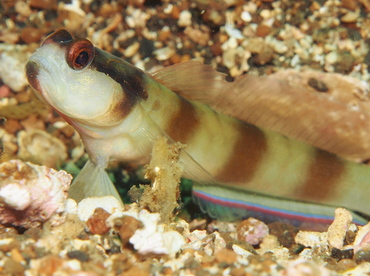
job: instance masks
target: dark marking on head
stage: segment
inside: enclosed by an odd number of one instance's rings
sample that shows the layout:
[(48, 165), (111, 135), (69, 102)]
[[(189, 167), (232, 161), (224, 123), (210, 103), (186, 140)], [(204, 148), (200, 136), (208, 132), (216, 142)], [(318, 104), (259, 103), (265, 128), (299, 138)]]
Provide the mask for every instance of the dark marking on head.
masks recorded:
[(73, 39), (72, 35), (66, 30), (64, 29), (60, 29), (47, 36), (41, 45), (41, 46), (46, 45), (50, 43), (57, 43), (59, 44), (72, 41)]
[(36, 90), (40, 92), (41, 92), (41, 88), (38, 79), (39, 69), (38, 64), (32, 61), (29, 61), (26, 65), (26, 76), (30, 85)]
[(95, 57), (91, 65), (94, 69), (105, 74), (109, 76), (118, 83), (119, 83), (125, 96), (122, 103), (117, 104), (116, 112), (120, 112), (122, 116), (126, 116), (131, 110), (136, 103), (140, 100), (146, 100), (148, 97), (148, 91), (146, 90), (145, 83), (146, 74), (144, 72), (132, 65), (119, 58), (112, 55), (97, 48), (95, 48)]
[(133, 96), (141, 98), (142, 100), (146, 100), (148, 97), (148, 93), (145, 87), (144, 83), (144, 79), (145, 73), (139, 69), (125, 61), (99, 49), (95, 47), (96, 53), (95, 58), (92, 65), (96, 70), (108, 75), (122, 86), (122, 87), (127, 93), (131, 93)]
[(222, 169), (216, 176), (216, 180), (221, 183), (225, 183), (229, 182), (233, 183), (245, 183), (252, 179), (259, 166), (268, 147), (265, 136), (262, 130), (255, 126), (244, 122), (236, 122), (238, 125), (237, 130), (238, 128), (239, 137), (234, 144), (232, 153)]
[(308, 81), (308, 85), (315, 89), (316, 91), (321, 92), (328, 92), (329, 90), (328, 86), (322, 81), (319, 80), (315, 78), (310, 78)]
[(315, 158), (313, 159), (308, 172), (307, 178), (303, 186), (301, 186), (299, 190), (296, 191), (300, 198), (306, 200), (317, 201), (321, 202), (332, 195), (335, 190), (338, 181), (342, 175), (345, 170), (345, 166), (344, 162), (340, 158), (333, 154), (316, 148)]
[(179, 141), (186, 144), (189, 139), (193, 136), (199, 123), (199, 119), (195, 108), (193, 104), (184, 98), (180, 96), (178, 96), (179, 101), (178, 106), (179, 104), (179, 109), (177, 113), (172, 117), (168, 127), (167, 126), (166, 133), (175, 141)]

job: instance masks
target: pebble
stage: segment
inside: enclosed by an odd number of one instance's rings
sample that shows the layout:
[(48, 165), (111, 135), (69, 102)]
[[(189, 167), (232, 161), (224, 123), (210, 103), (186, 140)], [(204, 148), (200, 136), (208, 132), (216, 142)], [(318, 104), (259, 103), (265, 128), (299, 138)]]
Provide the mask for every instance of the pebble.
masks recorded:
[(84, 252), (79, 250), (72, 250), (74, 251), (69, 251), (67, 254), (68, 257), (72, 259), (76, 259), (82, 262), (87, 262), (89, 260), (89, 256)]
[(304, 231), (299, 231), (295, 237), (295, 241), (297, 244), (301, 244), (307, 247), (311, 247), (312, 248), (316, 246), (324, 246), (328, 245), (327, 238), (329, 233), (325, 232), (321, 232), (323, 233), (318, 232)]
[(325, 61), (330, 64), (334, 64), (335, 63), (339, 60), (338, 53), (335, 51), (333, 51), (329, 53), (325, 56)]
[(181, 11), (179, 17), (178, 22), (178, 26), (181, 27), (186, 27), (191, 25), (192, 23), (192, 14), (187, 10), (183, 10), (185, 11)]
[(233, 251), (229, 249), (220, 249), (215, 255), (215, 259), (216, 257), (217, 262), (221, 263), (225, 263), (229, 265), (236, 263), (238, 255)]
[(247, 218), (249, 219), (243, 221), (238, 225), (237, 232), (237, 236), (240, 241), (246, 242), (252, 245), (256, 245), (260, 244), (266, 235), (269, 234), (269, 229), (267, 225), (261, 221), (258, 220), (253, 218)]
[(92, 216), (87, 220), (86, 225), (89, 230), (90, 233), (95, 234), (102, 235), (108, 232), (110, 228), (106, 223), (107, 218), (112, 214), (109, 213), (101, 208), (96, 208)]
[(25, 160), (38, 164), (47, 166), (51, 168), (55, 168), (63, 162), (68, 157), (66, 145), (59, 139), (53, 136), (45, 131), (37, 129), (32, 129), (28, 131), (23, 130), (18, 133), (17, 138), (18, 144), (19, 146), (18, 157)]
[(13, 46), (15, 45), (0, 44), (0, 78), (4, 84), (10, 87), (13, 91), (18, 92), (23, 91), (28, 84), (27, 80), (24, 76), (24, 69), (30, 55), (27, 51), (27, 47), (20, 45)]
[(354, 261), (357, 263), (366, 262), (370, 262), (370, 250), (362, 249), (358, 251), (357, 251), (354, 256)]
[(19, 262), (10, 258), (5, 258), (3, 261), (3, 265), (1, 270), (1, 274), (4, 275), (24, 275), (24, 273), (25, 267)]
[(295, 243), (294, 239), (299, 230), (298, 229), (298, 228), (286, 223), (279, 222), (269, 223), (268, 226), (270, 234), (275, 236), (278, 237), (278, 240), (281, 245), (287, 248), (291, 248)]
[(157, 60), (162, 61), (168, 60), (171, 57), (175, 54), (176, 54), (176, 52), (173, 48), (169, 47), (163, 47), (165, 48), (158, 49), (153, 52), (154, 56), (155, 55)]
[(268, 26), (264, 25), (258, 25), (256, 31), (257, 36), (260, 37), (265, 37), (270, 34), (271, 30), (272, 29)]
[(186, 27), (185, 31), (184, 29), (184, 34), (191, 40), (203, 46), (204, 46), (208, 45), (210, 38), (208, 30), (203, 30), (190, 27)]
[(231, 24), (226, 23), (224, 27), (224, 28), (226, 32), (229, 36), (230, 37), (237, 39), (244, 39), (244, 37), (242, 33), (239, 29), (235, 28), (235, 26)]
[(343, 16), (339, 19), (343, 22), (346, 23), (352, 23), (354, 22), (359, 18), (360, 14), (360, 10), (359, 10), (355, 12), (349, 11)]
[(343, 259), (339, 261), (336, 266), (333, 267), (334, 270), (340, 273), (342, 273), (350, 270), (356, 267), (356, 262), (350, 259)]
[(129, 216), (124, 216), (114, 220), (114, 228), (118, 233), (121, 239), (122, 246), (124, 246), (134, 234), (135, 233), (137, 229), (139, 229), (143, 227), (143, 223), (133, 217)]
[(30, 0), (29, 3), (30, 7), (40, 9), (52, 10), (56, 10), (58, 6), (58, 1), (56, 0)]
[(138, 51), (140, 47), (140, 43), (136, 41), (124, 50), (124, 56), (129, 58), (135, 55)]
[(243, 11), (241, 14), (241, 19), (246, 22), (250, 22), (252, 21), (252, 17), (250, 13), (247, 11)]
[(25, 17), (29, 17), (31, 15), (32, 11), (30, 8), (30, 7), (27, 2), (20, 1), (16, 1), (14, 8), (15, 8), (15, 11)]
[(28, 44), (36, 42), (40, 42), (44, 34), (40, 31), (42, 30), (32, 27), (26, 27), (24, 28), (23, 28), (20, 34), (20, 38), (23, 39), (21, 40), (27, 44)]
[(315, 78), (310, 78), (308, 81), (308, 85), (315, 89), (316, 91), (321, 92), (328, 92), (329, 88), (328, 87), (324, 82), (319, 80)]

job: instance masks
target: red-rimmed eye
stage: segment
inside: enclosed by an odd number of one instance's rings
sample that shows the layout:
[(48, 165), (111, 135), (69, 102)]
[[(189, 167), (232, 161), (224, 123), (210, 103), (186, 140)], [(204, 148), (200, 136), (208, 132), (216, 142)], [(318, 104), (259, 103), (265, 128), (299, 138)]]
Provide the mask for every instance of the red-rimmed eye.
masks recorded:
[(75, 40), (75, 42), (71, 45), (67, 54), (67, 62), (70, 67), (75, 70), (79, 70), (83, 69), (89, 65), (92, 61), (94, 57), (94, 48), (93, 44), (89, 41), (85, 39), (80, 39), (82, 40)]

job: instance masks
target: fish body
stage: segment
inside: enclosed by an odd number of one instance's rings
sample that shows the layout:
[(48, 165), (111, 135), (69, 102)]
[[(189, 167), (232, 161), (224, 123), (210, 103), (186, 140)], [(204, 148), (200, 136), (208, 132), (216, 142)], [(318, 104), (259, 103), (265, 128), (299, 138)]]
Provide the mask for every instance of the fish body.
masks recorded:
[[(60, 30), (46, 38), (40, 49), (32, 55), (26, 67), (27, 78), (37, 94), (49, 104), (79, 132), (90, 159), (74, 182), (70, 191), (74, 199), (80, 200), (87, 196), (112, 194), (120, 198), (104, 170), (113, 159), (140, 164), (148, 163), (153, 144), (159, 137), (164, 136), (173, 142), (181, 142), (187, 145), (180, 158), (184, 166), (184, 176), (195, 181), (193, 191), (195, 200), (205, 212), (216, 218), (231, 220), (254, 216), (270, 221), (285, 220), (298, 224), (305, 222), (329, 223), (333, 217), (335, 207), (343, 206), (366, 214), (370, 206), (363, 191), (370, 186), (370, 167), (346, 161), (333, 154), (279, 134), (223, 114), (198, 101), (189, 100), (179, 87), (165, 86), (171, 79), (176, 77), (176, 70), (189, 72), (201, 69), (206, 74), (204, 79), (229, 87), (222, 75), (201, 64), (194, 62), (178, 65), (161, 71), (151, 76), (123, 60), (95, 47), (87, 39), (74, 39), (66, 30)], [(192, 77), (188, 75), (189, 81), (186, 90), (192, 91)], [(356, 222), (363, 223), (362, 217), (355, 215)]]

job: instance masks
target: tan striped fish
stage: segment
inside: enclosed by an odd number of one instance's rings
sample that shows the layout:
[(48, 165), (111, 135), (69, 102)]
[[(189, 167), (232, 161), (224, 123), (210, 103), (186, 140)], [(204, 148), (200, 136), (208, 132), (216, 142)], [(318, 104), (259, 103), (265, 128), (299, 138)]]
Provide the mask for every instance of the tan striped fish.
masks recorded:
[[(186, 150), (180, 158), (185, 168), (184, 176), (196, 181), (193, 190), (194, 198), (204, 212), (221, 219), (232, 220), (253, 216), (269, 221), (286, 220), (296, 224), (307, 222), (327, 223), (332, 220), (335, 206), (346, 207), (358, 212), (367, 213), (370, 206), (366, 192), (370, 185), (370, 167), (347, 161), (331, 153), (218, 112), (219, 103), (210, 103), (210, 92), (231, 96), (243, 88), (243, 77), (232, 83), (225, 82), (223, 75), (214, 71), (211, 67), (192, 62), (176, 65), (163, 69), (152, 76), (116, 57), (95, 47), (87, 39), (75, 39), (65, 30), (60, 30), (47, 37), (38, 51), (32, 55), (26, 67), (27, 78), (37, 94), (49, 104), (70, 124), (79, 132), (90, 158), (88, 162), (74, 181), (70, 191), (71, 196), (78, 201), (88, 196), (100, 196), (110, 194), (119, 197), (105, 170), (109, 161), (113, 159), (144, 164), (148, 162), (154, 141), (162, 136), (186, 144)], [(355, 219), (359, 224), (365, 221), (355, 213)], [(225, 96), (222, 101), (233, 101)], [(214, 110), (203, 102), (213, 105)], [(233, 113), (226, 109), (224, 113)]]

